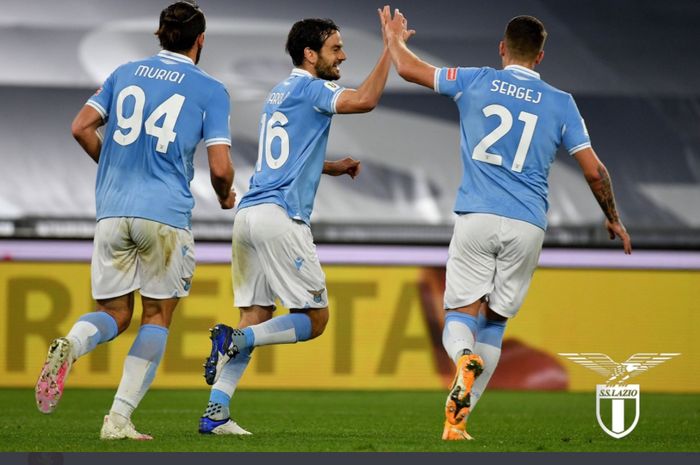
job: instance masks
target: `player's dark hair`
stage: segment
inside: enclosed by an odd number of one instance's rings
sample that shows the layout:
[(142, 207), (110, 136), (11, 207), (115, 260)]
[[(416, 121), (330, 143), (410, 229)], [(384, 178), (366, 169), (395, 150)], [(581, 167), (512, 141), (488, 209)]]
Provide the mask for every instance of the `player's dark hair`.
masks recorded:
[(542, 22), (536, 18), (532, 16), (523, 15), (512, 18), (506, 27), (504, 38), (506, 46), (510, 54), (518, 58), (526, 59), (530, 60), (535, 58), (543, 49), (547, 33)]
[(296, 22), (292, 27), (289, 33), (285, 49), (292, 59), (294, 65), (298, 66), (303, 63), (304, 55), (304, 49), (308, 47), (312, 50), (319, 52), (327, 38), (336, 31), (339, 31), (339, 27), (330, 19), (308, 18)]
[(195, 2), (179, 1), (163, 9), (160, 15), (159, 27), (155, 34), (158, 38), (163, 49), (174, 52), (185, 52), (191, 49), (199, 35), (205, 31), (206, 27), (206, 21), (203, 13)]

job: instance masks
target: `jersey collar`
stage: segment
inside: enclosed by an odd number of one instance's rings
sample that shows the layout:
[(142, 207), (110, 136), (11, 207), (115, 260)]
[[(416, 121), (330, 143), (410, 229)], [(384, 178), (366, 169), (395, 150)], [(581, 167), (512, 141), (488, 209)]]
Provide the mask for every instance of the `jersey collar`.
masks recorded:
[(167, 58), (176, 61), (184, 63), (194, 64), (193, 60), (187, 56), (182, 54), (165, 50), (161, 50), (157, 55), (161, 57)]
[(505, 67), (504, 70), (511, 70), (520, 72), (532, 77), (539, 79), (540, 79), (540, 74), (529, 68), (519, 65), (512, 64)]
[(303, 69), (294, 67), (292, 70), (290, 75), (303, 76), (313, 77), (310, 72), (307, 71)]

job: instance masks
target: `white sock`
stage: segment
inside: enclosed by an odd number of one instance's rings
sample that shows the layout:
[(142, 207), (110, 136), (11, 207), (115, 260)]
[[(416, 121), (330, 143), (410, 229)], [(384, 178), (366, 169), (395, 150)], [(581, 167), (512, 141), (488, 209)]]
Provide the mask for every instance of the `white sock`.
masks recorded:
[(473, 352), (475, 343), (475, 335), (478, 325), (477, 318), (468, 314), (455, 311), (448, 311), (445, 318), (445, 325), (443, 330), (442, 339), (443, 345), (447, 353), (454, 362), (457, 363), (462, 354), (463, 350), (467, 349)]
[(483, 394), (491, 378), (497, 367), (500, 358), (502, 341), (506, 324), (506, 321), (496, 321), (484, 320), (479, 328), (475, 349), (475, 353), (481, 357), (484, 363), (484, 369), (482, 373), (474, 382), (471, 393), (471, 403), (470, 414), (475, 406)]
[(110, 412), (111, 417), (119, 425), (123, 421), (128, 421), (131, 415), (140, 402), (151, 385), (165, 349), (168, 333), (167, 328), (157, 325), (147, 324), (141, 326), (134, 342), (124, 363), (123, 375)]
[(95, 337), (98, 332), (98, 328), (92, 323), (85, 321), (77, 321), (74, 325), (66, 337), (71, 341), (72, 355), (74, 360), (88, 353), (92, 347), (89, 343), (90, 339)]
[(303, 313), (292, 313), (275, 317), (265, 322), (242, 329), (246, 335), (246, 341), (250, 340), (249, 346), (258, 346), (274, 344), (296, 343), (310, 339), (312, 332), (311, 320), (309, 316)]
[(251, 349), (243, 349), (234, 359), (229, 361), (224, 367), (218, 380), (212, 387), (212, 389), (216, 389), (226, 394), (229, 398), (232, 397), (241, 378), (251, 359)]
[(472, 411), (486, 388), (491, 377), (495, 371), (499, 361), (501, 352), (501, 348), (479, 342), (477, 342), (475, 346), (475, 353), (481, 357), (484, 363), (484, 369), (482, 373), (474, 382), (471, 392), (471, 403), (470, 412)]
[(83, 315), (73, 326), (66, 337), (71, 343), (73, 360), (92, 351), (97, 345), (113, 339), (118, 333), (118, 329), (116, 321), (106, 312), (96, 311)]

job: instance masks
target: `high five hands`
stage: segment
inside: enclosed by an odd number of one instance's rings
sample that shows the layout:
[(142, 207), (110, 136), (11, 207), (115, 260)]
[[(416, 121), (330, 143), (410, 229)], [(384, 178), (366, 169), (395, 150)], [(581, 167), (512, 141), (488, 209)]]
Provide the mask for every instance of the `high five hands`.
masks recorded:
[(405, 42), (417, 32), (412, 29), (408, 29), (407, 20), (397, 7), (394, 11), (393, 19), (389, 5), (385, 5), (383, 9), (379, 10), (378, 9), (385, 45), (391, 37), (398, 37)]

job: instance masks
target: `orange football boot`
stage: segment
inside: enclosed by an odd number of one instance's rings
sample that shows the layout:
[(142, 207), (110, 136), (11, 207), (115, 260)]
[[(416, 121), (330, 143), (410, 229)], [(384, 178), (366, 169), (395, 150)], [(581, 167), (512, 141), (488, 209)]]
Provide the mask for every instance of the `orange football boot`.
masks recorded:
[(470, 395), (473, 384), (475, 380), (483, 371), (483, 361), (479, 355), (469, 353), (461, 356), (457, 364), (456, 374), (445, 405), (445, 414), (446, 418), (442, 438), (444, 440), (469, 440), (473, 439), (466, 431), (466, 420), (470, 410)]

